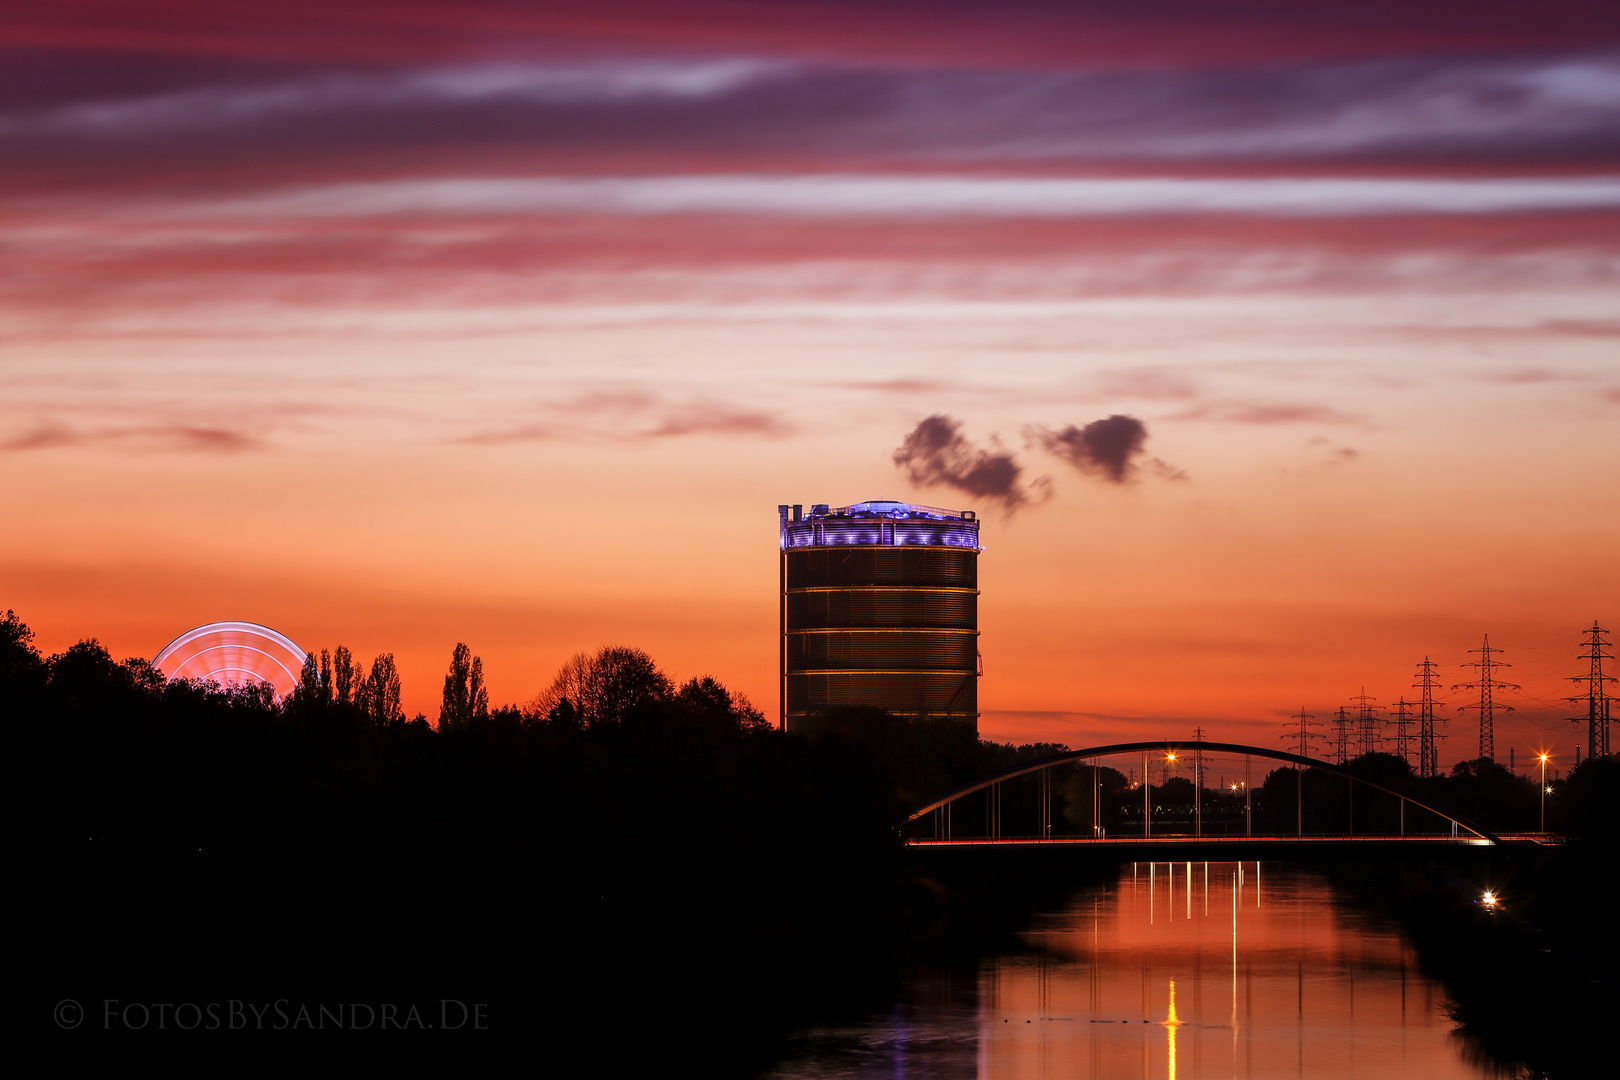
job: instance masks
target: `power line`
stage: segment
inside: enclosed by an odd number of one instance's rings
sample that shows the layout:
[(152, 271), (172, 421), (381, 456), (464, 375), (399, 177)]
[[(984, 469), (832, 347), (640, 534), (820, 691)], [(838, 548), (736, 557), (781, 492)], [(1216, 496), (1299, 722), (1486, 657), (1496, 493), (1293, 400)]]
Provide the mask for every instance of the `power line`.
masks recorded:
[(1495, 679), (1493, 673), (1496, 668), (1512, 666), (1492, 658), (1505, 650), (1490, 647), (1487, 633), (1483, 638), (1482, 648), (1468, 651), (1482, 655), (1481, 661), (1461, 665), (1478, 669), (1480, 678), (1472, 682), (1454, 685), (1452, 689), (1477, 689), (1480, 694), (1479, 704), (1459, 707), (1459, 711), (1477, 710), (1480, 722), (1479, 758), (1494, 761), (1494, 716), (1497, 711), (1508, 712), (1514, 711), (1513, 706), (1495, 703), (1495, 691), (1508, 689), (1520, 690), (1520, 686)]
[[(1435, 723), (1435, 706), (1445, 704), (1434, 699), (1434, 691), (1439, 685), (1437, 666), (1427, 655), (1415, 675), (1419, 681), (1414, 683), (1412, 687), (1421, 689), (1418, 720), (1419, 724), (1419, 759), (1418, 776), (1423, 777), (1435, 776), (1439, 771), (1437, 753)], [(1439, 718), (1443, 724), (1445, 718)]]

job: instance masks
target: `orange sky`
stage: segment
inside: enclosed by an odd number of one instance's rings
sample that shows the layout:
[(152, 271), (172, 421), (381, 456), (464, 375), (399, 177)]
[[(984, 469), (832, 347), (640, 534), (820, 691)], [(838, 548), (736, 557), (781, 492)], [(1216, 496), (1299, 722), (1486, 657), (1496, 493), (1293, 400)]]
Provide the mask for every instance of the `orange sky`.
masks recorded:
[[(216, 618), (264, 621), (306, 646), (398, 655), (409, 709), (436, 713), (438, 685), (457, 640), (483, 655), (496, 701), (525, 701), (574, 650), (639, 644), (679, 677), (709, 672), (774, 707), (775, 504), (905, 497), (983, 514), (981, 730), (994, 737), (1085, 743), (1191, 731), (1269, 744), (1301, 703), (1322, 716), (1364, 687), (1384, 705), (1407, 693), (1415, 662), (1432, 655), (1449, 686), (1487, 631), (1523, 687), (1496, 747), (1575, 746), (1565, 696), (1584, 625), (1619, 620), (1620, 456), (1620, 228), (1620, 73), (1598, 29), (1531, 52), (1473, 37), (1447, 52), (1401, 25), (1339, 57), (1282, 32), (1270, 61), (1220, 51), (1113, 72), (1095, 58), (1019, 60), (1004, 40), (964, 73), (959, 55), (852, 46), (844, 57), (731, 34), (592, 38), (576, 24), (524, 40), (378, 58), (302, 58), (246, 61), (217, 45), (0, 42), (51, 76), (0, 84), (0, 220), (12, 240), (0, 254), (0, 594), (53, 650), (95, 635), (119, 655), (151, 655), (179, 631)], [(937, 412), (1052, 482), (1050, 499), (1012, 512), (949, 488), (910, 489), (888, 457), (917, 421)], [(1141, 418), (1164, 469), (1112, 486), (1027, 446), (1026, 428), (1082, 424), (1118, 412)], [(1443, 759), (1472, 756), (1470, 721), (1458, 719)]]

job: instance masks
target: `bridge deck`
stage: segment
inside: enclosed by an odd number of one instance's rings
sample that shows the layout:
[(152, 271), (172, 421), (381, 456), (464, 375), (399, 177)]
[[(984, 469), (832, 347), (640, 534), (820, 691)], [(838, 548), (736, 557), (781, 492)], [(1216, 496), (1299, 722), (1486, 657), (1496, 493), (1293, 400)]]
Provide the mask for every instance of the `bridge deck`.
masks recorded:
[[(1133, 847), (1173, 848), (1288, 847), (1365, 847), (1371, 845), (1416, 847), (1492, 847), (1492, 841), (1478, 836), (1412, 835), (1306, 835), (1271, 836), (1173, 836), (1092, 838), (1088, 837), (981, 837), (950, 839), (907, 839), (907, 847), (941, 847), (1077, 847), (1103, 849)], [(1554, 844), (1557, 838), (1542, 834), (1514, 834), (1500, 837), (1510, 844)]]

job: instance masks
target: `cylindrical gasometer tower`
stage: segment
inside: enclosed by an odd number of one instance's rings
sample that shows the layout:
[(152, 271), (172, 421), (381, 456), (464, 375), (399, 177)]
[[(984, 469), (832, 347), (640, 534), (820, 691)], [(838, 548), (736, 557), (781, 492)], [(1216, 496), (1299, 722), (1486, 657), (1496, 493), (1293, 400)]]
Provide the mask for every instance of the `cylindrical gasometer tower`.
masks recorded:
[(836, 706), (877, 706), (898, 715), (950, 717), (977, 727), (977, 679), (980, 673), (977, 620), (979, 525), (975, 513), (890, 501), (870, 501), (834, 508), (818, 503), (805, 515), (802, 505), (779, 506), (781, 558), (781, 710), (783, 726), (791, 730), (808, 713)]

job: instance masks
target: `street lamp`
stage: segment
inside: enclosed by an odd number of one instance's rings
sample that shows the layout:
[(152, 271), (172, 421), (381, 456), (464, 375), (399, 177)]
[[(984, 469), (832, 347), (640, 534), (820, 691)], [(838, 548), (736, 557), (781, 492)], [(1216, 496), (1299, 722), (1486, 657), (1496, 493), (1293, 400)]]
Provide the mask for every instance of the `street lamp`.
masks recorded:
[(1540, 785), (1541, 790), (1540, 797), (1540, 831), (1545, 833), (1545, 796), (1548, 790), (1545, 783), (1545, 770), (1549, 755), (1542, 751), (1539, 755), (1540, 769)]

